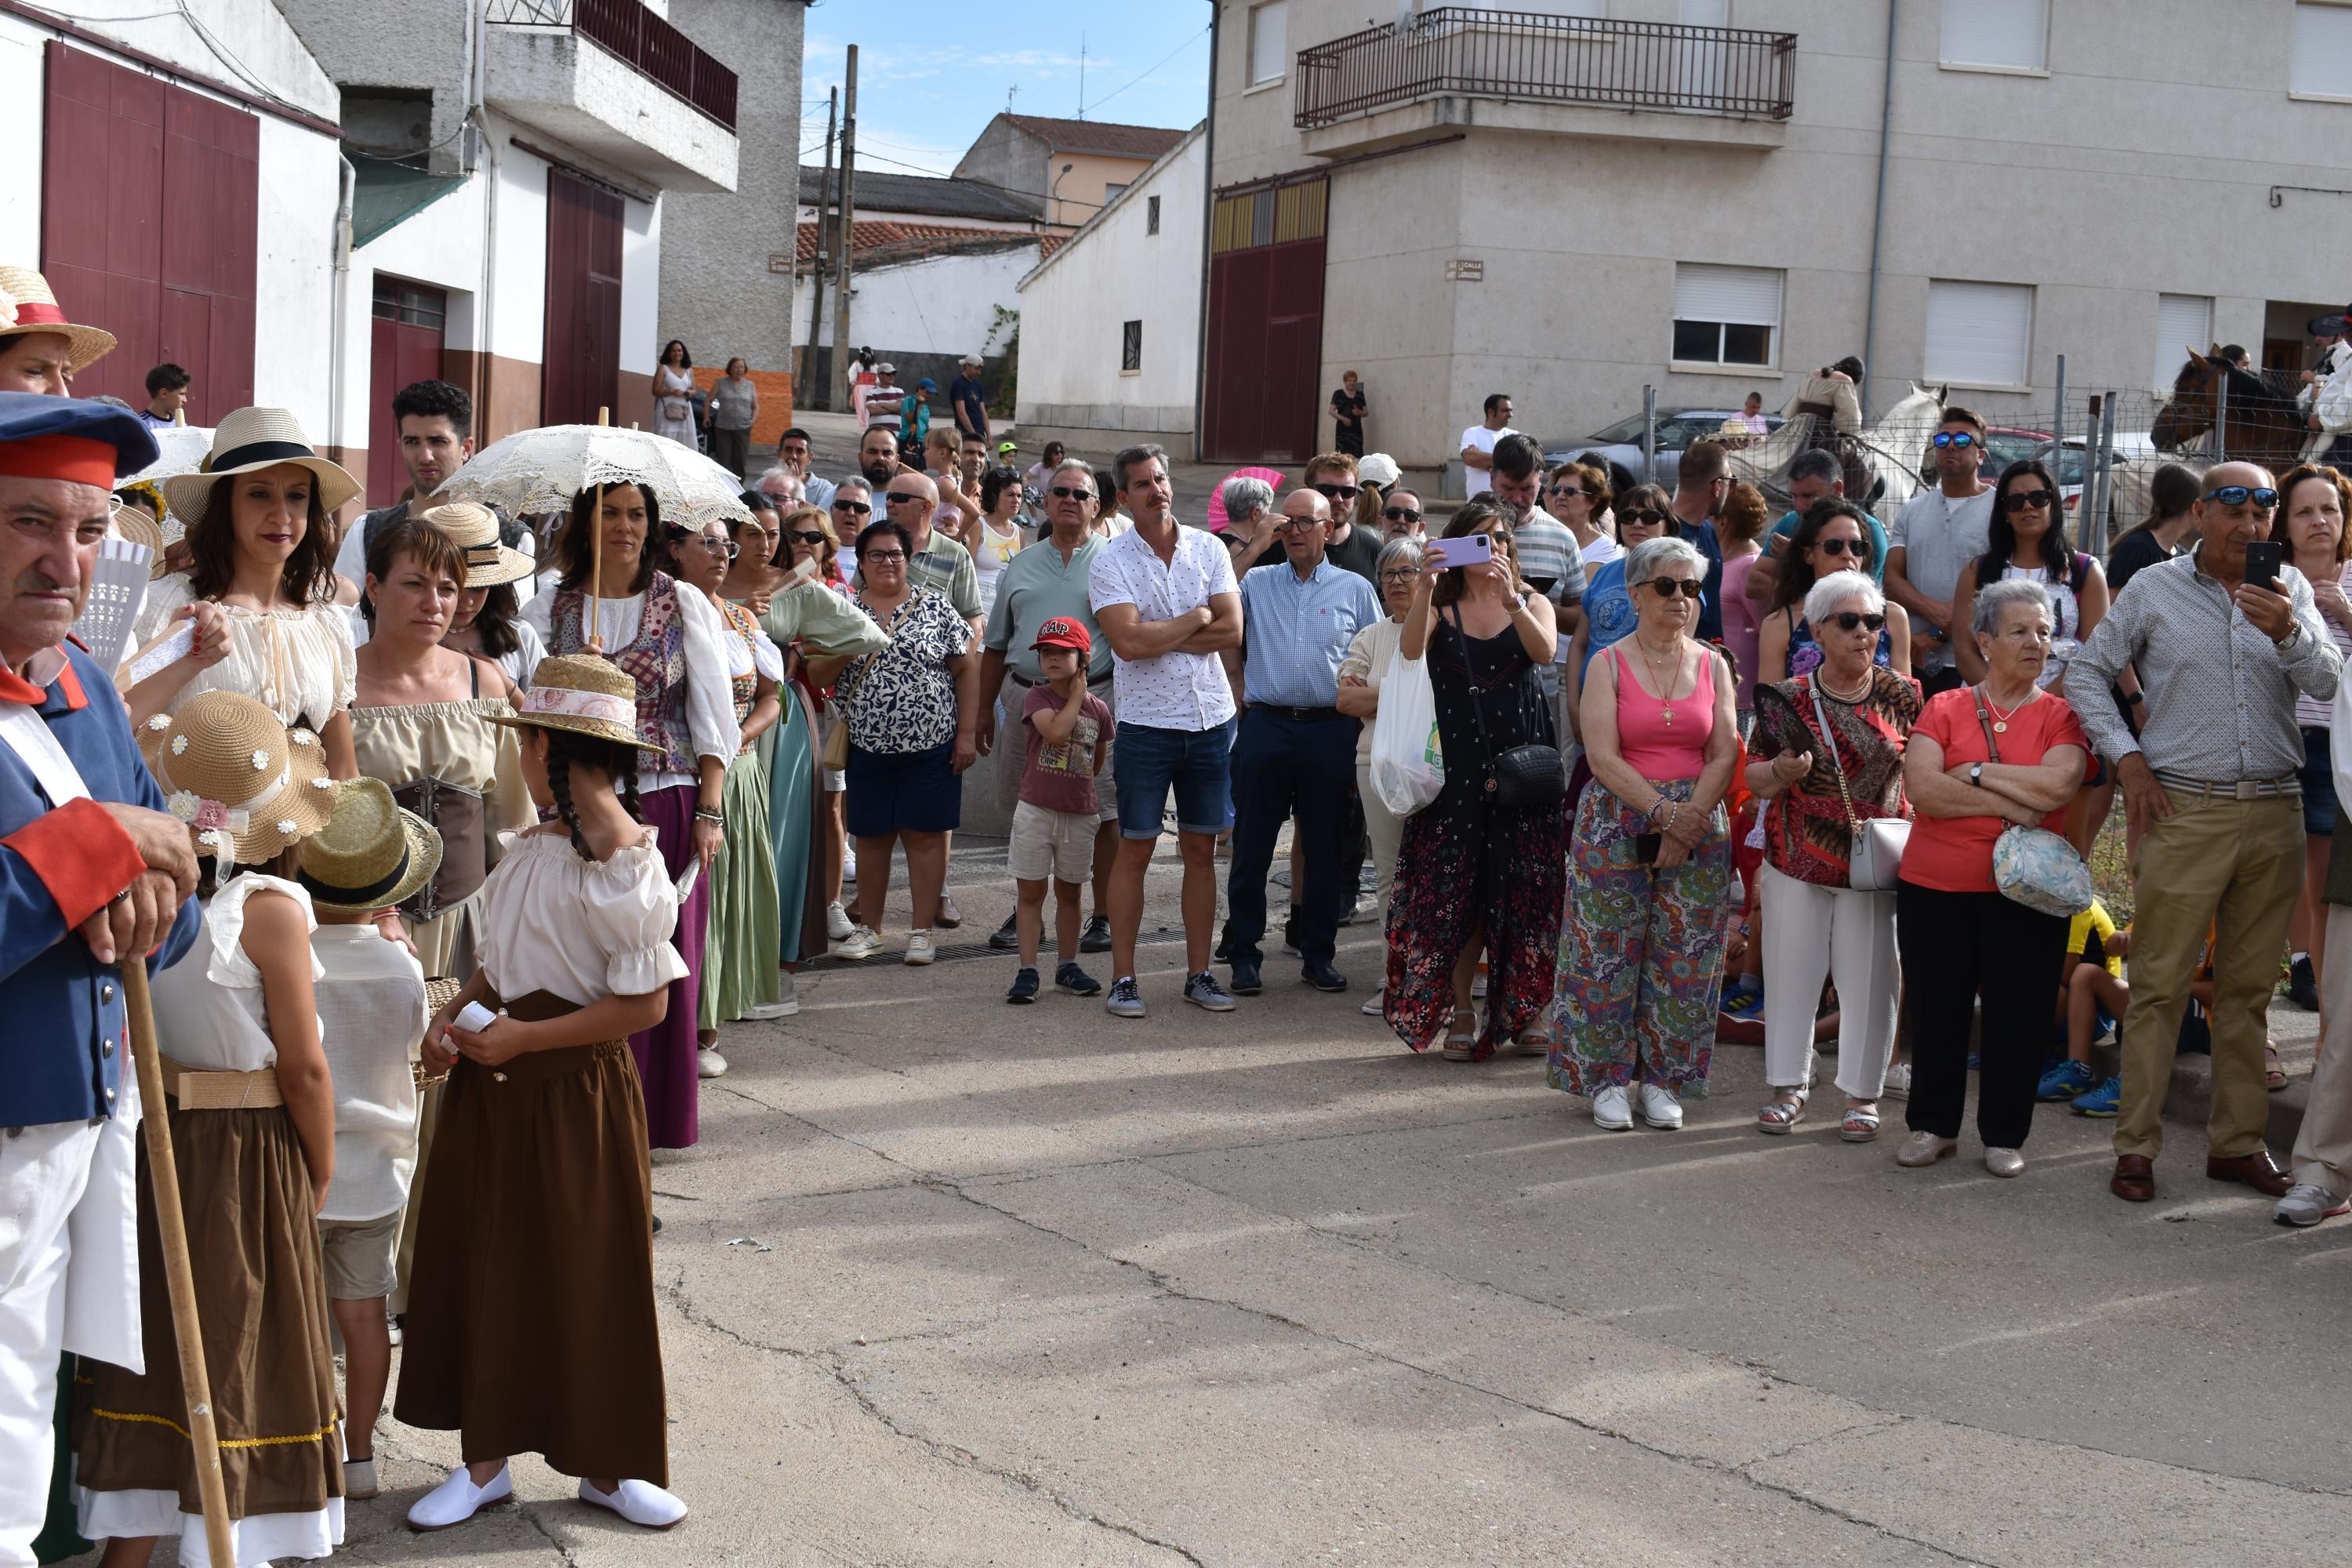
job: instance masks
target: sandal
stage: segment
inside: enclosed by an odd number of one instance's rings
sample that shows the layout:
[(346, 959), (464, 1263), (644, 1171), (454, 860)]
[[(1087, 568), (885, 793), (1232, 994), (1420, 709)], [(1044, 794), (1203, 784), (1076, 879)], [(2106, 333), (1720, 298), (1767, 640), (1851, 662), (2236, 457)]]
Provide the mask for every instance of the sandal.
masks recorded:
[(1874, 1104), (1851, 1107), (1845, 1110), (1840, 1128), (1840, 1138), (1850, 1142), (1865, 1142), (1876, 1140), (1880, 1128), (1880, 1118)]
[(2287, 1088), (2288, 1079), (2283, 1068), (2282, 1061), (2275, 1045), (2266, 1040), (2263, 1049), (2264, 1080), (2267, 1091), (2274, 1093)]
[(1549, 1058), (1555, 1041), (1549, 1026), (1538, 1026), (1533, 1029), (1523, 1031), (1513, 1042), (1514, 1054), (1523, 1057)]
[(1458, 1008), (1454, 1011), (1440, 1053), (1445, 1060), (1465, 1062), (1473, 1060), (1475, 1044), (1475, 1013), (1470, 1008)]
[(1757, 1119), (1758, 1131), (1767, 1134), (1787, 1134), (1805, 1117), (1808, 1095), (1798, 1089), (1791, 1100), (1774, 1100), (1759, 1109)]

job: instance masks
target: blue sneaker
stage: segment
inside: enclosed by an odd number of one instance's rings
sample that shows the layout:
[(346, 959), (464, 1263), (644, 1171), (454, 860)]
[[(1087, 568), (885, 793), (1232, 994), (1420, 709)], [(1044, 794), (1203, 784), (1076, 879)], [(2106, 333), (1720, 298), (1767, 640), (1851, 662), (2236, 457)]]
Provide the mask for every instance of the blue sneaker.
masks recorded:
[(1065, 961), (1057, 967), (1054, 984), (1056, 990), (1074, 996), (1089, 997), (1099, 994), (1102, 989), (1101, 983), (1090, 976), (1076, 961)]
[(2120, 1077), (2110, 1076), (2087, 1092), (2076, 1097), (2072, 1103), (2074, 1112), (2089, 1118), (2115, 1119), (2119, 1113)]
[(1719, 1007), (1722, 1016), (1742, 1022), (1761, 1022), (1764, 1016), (1765, 994), (1761, 987), (1735, 986), (1726, 988)]
[(2066, 1059), (2050, 1068), (2041, 1078), (2036, 1098), (2042, 1102), (2071, 1101), (2092, 1089), (2097, 1081), (2087, 1064)]
[(1011, 1005), (1026, 1005), (1034, 1003), (1040, 989), (1038, 971), (1034, 967), (1020, 967), (1004, 1000)]
[(1185, 984), (1182, 994), (1185, 1001), (1211, 1012), (1230, 1012), (1235, 1009), (1236, 1005), (1233, 997), (1210, 972), (1203, 971), (1190, 977)]

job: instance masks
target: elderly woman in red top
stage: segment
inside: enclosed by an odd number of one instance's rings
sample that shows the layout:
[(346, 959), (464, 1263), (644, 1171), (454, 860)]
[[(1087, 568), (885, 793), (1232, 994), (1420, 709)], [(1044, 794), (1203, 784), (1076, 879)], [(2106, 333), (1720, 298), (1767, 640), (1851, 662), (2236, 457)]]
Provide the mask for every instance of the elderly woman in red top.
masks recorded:
[(637, 733), (651, 752), (638, 773), (643, 816), (674, 880), (696, 861), (703, 868), (680, 909), (673, 938), (688, 972), (673, 984), (662, 1023), (630, 1037), (642, 1081), (652, 1148), (684, 1148), (697, 1142), (698, 983), (708, 920), (709, 865), (724, 840), (722, 794), (726, 769), (741, 748), (726, 643), (729, 629), (709, 596), (655, 569), (649, 541), (662, 526), (656, 497), (642, 487), (621, 482), (579, 492), (557, 546), (562, 579), (526, 607), (523, 618), (540, 631), (551, 656), (599, 651), (637, 684)]

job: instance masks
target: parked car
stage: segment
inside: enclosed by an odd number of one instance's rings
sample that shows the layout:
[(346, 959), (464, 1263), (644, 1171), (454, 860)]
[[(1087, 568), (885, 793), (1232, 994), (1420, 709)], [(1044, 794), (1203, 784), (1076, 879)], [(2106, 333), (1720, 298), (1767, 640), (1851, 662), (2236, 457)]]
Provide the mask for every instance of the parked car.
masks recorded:
[[(1670, 489), (1675, 482), (1681, 453), (1695, 441), (1714, 437), (1726, 421), (1740, 415), (1738, 408), (1696, 408), (1657, 411), (1655, 482)], [(1546, 441), (1545, 454), (1548, 466), (1588, 454), (1596, 454), (1615, 469), (1637, 477), (1642, 473), (1644, 417), (1638, 412), (1580, 441)], [(1780, 415), (1768, 412), (1764, 416), (1769, 428), (1777, 430), (1783, 422)]]
[[(2044, 462), (2057, 477), (2065, 505), (2071, 510), (2078, 506), (2090, 467), (2089, 443), (2086, 437), (2067, 437), (2063, 455), (2053, 458), (2053, 445), (2047, 440), (2023, 455)], [(2120, 461), (2139, 461), (2159, 457), (2148, 432), (2116, 432), (2113, 454)]]

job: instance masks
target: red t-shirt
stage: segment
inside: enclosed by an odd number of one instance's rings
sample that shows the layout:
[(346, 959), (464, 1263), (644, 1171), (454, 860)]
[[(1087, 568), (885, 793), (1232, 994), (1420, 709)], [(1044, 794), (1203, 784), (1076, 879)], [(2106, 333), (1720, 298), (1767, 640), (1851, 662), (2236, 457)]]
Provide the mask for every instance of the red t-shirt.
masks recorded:
[[(1902, 860), (1901, 879), (1923, 887), (1955, 892), (1997, 892), (1992, 872), (1992, 845), (2011, 823), (2001, 816), (1935, 817), (1917, 812)], [(2072, 746), (2089, 752), (2089, 743), (2076, 714), (2063, 700), (2046, 690), (2009, 716), (2005, 731), (1997, 735), (2001, 763), (2033, 766), (2054, 747)], [(1975, 688), (1964, 687), (1931, 698), (1910, 731), (1913, 742), (1926, 736), (1941, 746), (1946, 772), (1957, 764), (1991, 761), (1985, 734), (1977, 718)], [(2063, 834), (2063, 809), (2046, 816), (2041, 826)]]
[(1066, 742), (1048, 745), (1032, 721), (1038, 713), (1058, 710), (1066, 700), (1048, 685), (1041, 684), (1029, 689), (1021, 712), (1026, 748), (1024, 772), (1018, 793), (1019, 800), (1053, 811), (1095, 816), (1099, 808), (1095, 780), (1095, 760), (1097, 742), (1111, 723), (1108, 705), (1090, 692), (1085, 697), (1076, 726)]

